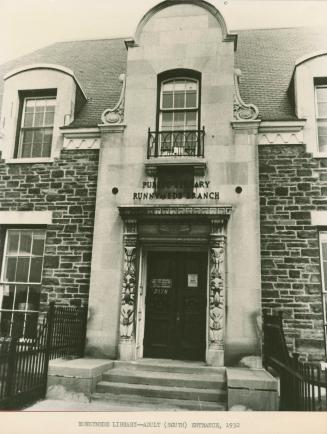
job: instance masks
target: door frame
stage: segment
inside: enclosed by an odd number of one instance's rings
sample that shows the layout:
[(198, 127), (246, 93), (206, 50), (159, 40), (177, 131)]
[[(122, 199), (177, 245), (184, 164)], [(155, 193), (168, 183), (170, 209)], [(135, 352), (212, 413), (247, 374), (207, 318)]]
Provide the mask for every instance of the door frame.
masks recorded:
[(144, 345), (143, 347), (145, 327), (145, 316), (146, 306), (145, 304), (147, 288), (147, 259), (149, 252), (153, 251), (182, 252), (207, 252), (206, 283), (206, 304), (205, 313), (206, 317), (205, 332), (205, 360), (207, 360), (208, 340), (208, 326), (209, 304), (209, 245), (193, 245), (191, 246), (186, 244), (178, 245), (174, 245), (160, 244), (156, 243), (155, 245), (141, 245), (139, 251), (139, 268), (138, 285), (137, 308), (135, 321), (136, 329), (136, 350), (135, 354), (137, 359), (143, 358)]

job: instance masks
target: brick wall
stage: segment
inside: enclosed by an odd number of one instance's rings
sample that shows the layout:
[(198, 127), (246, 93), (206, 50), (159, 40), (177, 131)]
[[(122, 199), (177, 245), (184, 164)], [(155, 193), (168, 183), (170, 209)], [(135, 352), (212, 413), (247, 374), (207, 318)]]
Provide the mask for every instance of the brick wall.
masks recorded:
[(326, 160), (313, 159), (311, 154), (306, 153), (303, 145), (259, 146), (260, 199), (261, 203), (261, 240), (262, 296), (263, 310), (271, 312), (276, 309), (283, 311), (283, 321), (287, 342), (291, 351), (296, 350), (312, 359), (318, 359), (324, 356), (323, 318), (322, 307), (319, 244), (317, 228), (311, 225), (310, 210), (327, 210), (327, 175)]
[(88, 299), (91, 259), (98, 163), (98, 150), (93, 150), (81, 151), (61, 151), (61, 158), (50, 164), (7, 164), (0, 160), (0, 207), (2, 211), (8, 210), (23, 211), (41, 211), (48, 210), (53, 211), (53, 219), (52, 224), (47, 226), (47, 231), (42, 284), (41, 303), (45, 304), (53, 300), (57, 302), (74, 306), (86, 305)]

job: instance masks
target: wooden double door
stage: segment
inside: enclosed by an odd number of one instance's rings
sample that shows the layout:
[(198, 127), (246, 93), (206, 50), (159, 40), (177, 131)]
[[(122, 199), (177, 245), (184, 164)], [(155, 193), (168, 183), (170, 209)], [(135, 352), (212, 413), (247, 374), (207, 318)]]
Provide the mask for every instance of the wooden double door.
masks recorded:
[(206, 252), (173, 252), (169, 251), (161, 252), (152, 251), (148, 253), (147, 272), (147, 281), (144, 340), (144, 357), (180, 359), (181, 360), (205, 360), (206, 332), (206, 290), (207, 256)]

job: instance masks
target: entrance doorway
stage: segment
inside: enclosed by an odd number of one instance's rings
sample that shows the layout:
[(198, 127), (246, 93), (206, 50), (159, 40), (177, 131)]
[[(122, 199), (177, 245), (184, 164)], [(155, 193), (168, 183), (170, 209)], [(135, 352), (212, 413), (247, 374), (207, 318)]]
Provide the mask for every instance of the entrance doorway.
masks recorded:
[(144, 342), (144, 357), (180, 359), (181, 360), (205, 360), (206, 334), (206, 286), (207, 254), (203, 252), (158, 252), (150, 251), (148, 255), (147, 291), (146, 298)]

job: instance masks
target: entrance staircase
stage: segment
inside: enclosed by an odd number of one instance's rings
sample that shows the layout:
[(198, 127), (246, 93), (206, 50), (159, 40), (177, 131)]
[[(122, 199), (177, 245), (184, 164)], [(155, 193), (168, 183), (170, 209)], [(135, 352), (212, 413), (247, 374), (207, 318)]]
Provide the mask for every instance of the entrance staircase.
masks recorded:
[(102, 375), (102, 380), (96, 385), (96, 390), (91, 397), (92, 401), (108, 401), (142, 410), (161, 410), (222, 411), (226, 411), (226, 373), (225, 368), (217, 368), (209, 367), (202, 363), (189, 362), (161, 359), (144, 359), (134, 362), (115, 361), (113, 367)]

